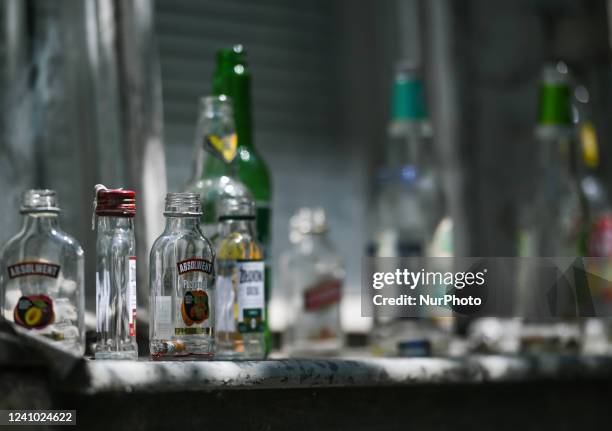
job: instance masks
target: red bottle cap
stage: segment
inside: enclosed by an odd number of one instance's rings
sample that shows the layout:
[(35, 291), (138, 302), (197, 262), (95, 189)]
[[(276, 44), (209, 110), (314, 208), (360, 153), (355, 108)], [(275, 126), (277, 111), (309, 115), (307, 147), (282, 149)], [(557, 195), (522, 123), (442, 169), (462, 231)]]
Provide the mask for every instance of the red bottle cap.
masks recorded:
[(134, 217), (136, 213), (135, 197), (136, 193), (130, 190), (116, 189), (101, 189), (97, 191), (96, 202), (96, 215), (101, 216)]

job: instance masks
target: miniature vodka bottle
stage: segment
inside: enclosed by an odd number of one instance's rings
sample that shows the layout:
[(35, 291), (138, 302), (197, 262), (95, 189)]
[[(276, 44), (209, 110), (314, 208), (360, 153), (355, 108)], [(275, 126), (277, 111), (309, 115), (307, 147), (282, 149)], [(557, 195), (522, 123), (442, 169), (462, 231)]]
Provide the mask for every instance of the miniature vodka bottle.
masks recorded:
[(214, 251), (209, 241), (200, 230), (200, 219), (202, 212), (199, 195), (194, 193), (169, 193), (166, 198), (166, 206), (164, 214), (166, 218), (165, 230), (152, 247), (150, 258), (150, 351), (153, 359), (209, 359), (213, 356), (214, 340)]
[(19, 326), (53, 341), (55, 345), (78, 354), (83, 354), (85, 347), (84, 312), (84, 253), (77, 241), (61, 230), (58, 219), (59, 210), (55, 190), (27, 190), (22, 196), (21, 212), (24, 216), (22, 227), (19, 233), (8, 241), (1, 252), (0, 298), (2, 315)]
[(138, 355), (135, 330), (136, 318), (136, 257), (134, 228), (135, 206), (135, 192), (130, 190), (112, 190), (96, 185), (95, 215), (97, 219), (97, 250), (96, 293), (97, 339), (94, 349), (96, 359), (136, 359)]
[(281, 278), (283, 285), (292, 289), (291, 298), (291, 307), (286, 344), (287, 352), (293, 356), (328, 356), (338, 354), (343, 344), (343, 336), (340, 324), (340, 302), (344, 277), (344, 270), (341, 260), (327, 236), (327, 226), (323, 209), (319, 208), (301, 208), (290, 220), (290, 238), (294, 244), (294, 248), (284, 255), (281, 262)]
[(219, 219), (221, 224), (218, 241), (216, 244), (217, 254), (216, 266), (217, 270), (216, 295), (216, 319), (217, 340), (215, 357), (222, 359), (263, 359), (266, 354), (265, 336), (264, 332), (266, 319), (265, 310), (265, 291), (264, 286), (265, 272), (262, 249), (257, 240), (255, 209), (254, 201), (244, 198), (238, 199), (233, 198), (223, 201)]

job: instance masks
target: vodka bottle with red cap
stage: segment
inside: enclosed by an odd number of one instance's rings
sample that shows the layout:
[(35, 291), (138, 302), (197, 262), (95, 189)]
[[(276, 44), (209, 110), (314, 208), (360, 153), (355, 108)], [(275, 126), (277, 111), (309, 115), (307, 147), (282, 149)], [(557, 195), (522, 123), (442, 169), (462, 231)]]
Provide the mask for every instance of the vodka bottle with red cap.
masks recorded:
[(138, 355), (136, 339), (136, 256), (134, 228), (134, 219), (136, 211), (135, 200), (135, 192), (130, 190), (114, 190), (96, 185), (95, 214), (97, 230), (97, 242), (96, 295), (97, 339), (94, 349), (95, 359), (136, 359)]
[(22, 194), (21, 212), (23, 216), (23, 223), (20, 231), (6, 243), (2, 250), (0, 260), (0, 310), (4, 318), (27, 330), (32, 334), (41, 336), (62, 348), (78, 354), (83, 354), (85, 346), (84, 315), (84, 253), (77, 241), (62, 230), (59, 223), (59, 208), (55, 190), (28, 190)]

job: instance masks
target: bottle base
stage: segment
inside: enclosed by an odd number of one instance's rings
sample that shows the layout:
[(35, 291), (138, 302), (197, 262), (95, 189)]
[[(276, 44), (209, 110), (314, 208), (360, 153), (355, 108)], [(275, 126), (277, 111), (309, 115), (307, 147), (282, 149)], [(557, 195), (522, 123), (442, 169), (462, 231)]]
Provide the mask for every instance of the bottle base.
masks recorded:
[(138, 357), (138, 352), (134, 351), (115, 351), (111, 352), (94, 352), (94, 360), (136, 360)]

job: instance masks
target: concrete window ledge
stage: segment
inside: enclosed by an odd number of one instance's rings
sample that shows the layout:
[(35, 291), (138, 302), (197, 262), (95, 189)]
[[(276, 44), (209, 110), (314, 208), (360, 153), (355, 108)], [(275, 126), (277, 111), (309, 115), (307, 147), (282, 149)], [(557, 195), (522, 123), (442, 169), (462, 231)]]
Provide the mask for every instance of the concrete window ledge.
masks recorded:
[(433, 358), (395, 359), (374, 358), (281, 360), (233, 362), (94, 361), (64, 353), (10, 328), (3, 327), (0, 320), (0, 409), (69, 409), (77, 411), (77, 429), (96, 430), (214, 430), (333, 430), (460, 429), (464, 430), (607, 429), (612, 420), (609, 402), (612, 397), (612, 357), (542, 356), (535, 357), (475, 356), (456, 359)]
[(427, 358), (317, 359), (296, 359), (234, 362), (220, 361), (203, 362), (101, 361), (86, 361), (84, 366), (87, 378), (72, 388), (92, 394), (103, 392), (139, 391), (160, 392), (187, 390), (211, 391), (229, 389), (262, 389), (391, 386), (423, 384), (478, 384), (537, 380), (591, 378), (612, 379), (612, 357), (579, 357), (547, 356), (534, 357), (478, 356), (459, 359)]

